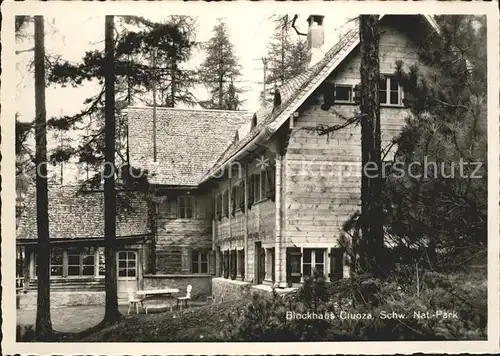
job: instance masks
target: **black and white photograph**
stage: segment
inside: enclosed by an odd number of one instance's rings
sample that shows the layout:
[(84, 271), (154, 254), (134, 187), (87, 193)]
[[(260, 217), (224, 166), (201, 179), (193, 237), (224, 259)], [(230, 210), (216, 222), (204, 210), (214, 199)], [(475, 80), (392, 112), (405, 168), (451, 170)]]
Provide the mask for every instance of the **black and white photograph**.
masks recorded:
[[(326, 341), (337, 353), (346, 345), (360, 345), (368, 353), (376, 352), (358, 341), (379, 341), (400, 352), (434, 350), (498, 351), (499, 324), (498, 213), (498, 5), (471, 3), (438, 7), (379, 4), (282, 4), (202, 3), (195, 7), (183, 2), (117, 3), (39, 4), (31, 10), (24, 4), (10, 4), (2, 20), (2, 276), (6, 279), (2, 305), (10, 314), (8, 352), (19, 353), (19, 344), (33, 351), (38, 343), (51, 343), (50, 352), (80, 351), (103, 341), (124, 352), (157, 350), (158, 343), (173, 345), (160, 352), (177, 353), (176, 345), (195, 353), (241, 354), (271, 346), (285, 353), (310, 352)], [(110, 353), (101, 347), (88, 352)]]

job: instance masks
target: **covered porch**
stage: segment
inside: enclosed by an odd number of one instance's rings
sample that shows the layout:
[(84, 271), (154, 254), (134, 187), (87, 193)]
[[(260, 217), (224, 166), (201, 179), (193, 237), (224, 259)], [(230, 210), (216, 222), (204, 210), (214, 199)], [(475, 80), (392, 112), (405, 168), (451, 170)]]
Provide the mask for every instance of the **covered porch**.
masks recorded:
[[(103, 240), (93, 240), (64, 242), (58, 241), (51, 244), (50, 270), (51, 303), (56, 306), (71, 305), (92, 305), (104, 303), (105, 277), (105, 261)], [(144, 284), (143, 276), (148, 267), (148, 258), (147, 237), (139, 237), (119, 239), (116, 254), (118, 297), (120, 302), (128, 302), (128, 290), (137, 290)], [(36, 305), (37, 275), (38, 267), (36, 259), (36, 242), (21, 244), (17, 245), (18, 266), (16, 278), (17, 282), (17, 299), (19, 308), (28, 308), (32, 305)]]
[[(100, 304), (104, 302), (105, 277), (104, 234), (104, 199), (102, 190), (82, 190), (80, 186), (63, 186), (49, 186), (50, 285), (52, 305), (81, 305)], [(143, 281), (142, 276), (148, 272), (154, 241), (148, 214), (148, 204), (144, 196), (139, 192), (117, 191), (118, 203), (116, 221), (116, 256), (118, 291), (119, 300), (126, 301), (128, 297), (127, 290), (141, 288)], [(16, 263), (17, 303), (19, 308), (36, 306), (37, 276), (38, 272), (37, 259), (37, 226), (36, 193), (35, 189), (29, 189), (25, 197), (17, 202), (19, 214), (16, 232)]]

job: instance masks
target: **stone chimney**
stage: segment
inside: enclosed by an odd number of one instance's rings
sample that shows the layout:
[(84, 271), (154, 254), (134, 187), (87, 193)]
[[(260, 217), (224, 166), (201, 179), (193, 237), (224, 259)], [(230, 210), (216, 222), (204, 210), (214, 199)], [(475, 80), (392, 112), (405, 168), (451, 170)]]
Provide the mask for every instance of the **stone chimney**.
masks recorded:
[(317, 63), (323, 58), (323, 54), (322, 47), (324, 43), (324, 29), (323, 25), (324, 15), (310, 15), (307, 20), (309, 25), (307, 34), (308, 54), (308, 68), (312, 67)]

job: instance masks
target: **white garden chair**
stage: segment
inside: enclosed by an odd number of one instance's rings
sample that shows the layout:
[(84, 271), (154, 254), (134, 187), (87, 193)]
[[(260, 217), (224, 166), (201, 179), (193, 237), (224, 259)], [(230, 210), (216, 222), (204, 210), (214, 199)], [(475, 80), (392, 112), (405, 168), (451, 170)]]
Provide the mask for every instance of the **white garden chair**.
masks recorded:
[(182, 297), (177, 297), (177, 306), (179, 306), (181, 310), (182, 308), (183, 303), (187, 309), (188, 305), (188, 300), (192, 299), (191, 298), (191, 296), (192, 286), (190, 285), (187, 286), (187, 291), (186, 296)]
[(131, 308), (135, 307), (137, 315), (138, 313), (139, 315), (139, 303), (145, 312), (146, 315), (147, 313), (147, 308), (144, 307), (144, 299), (137, 296), (136, 292), (132, 289), (127, 289), (128, 294), (128, 298), (129, 306), (127, 314), (131, 314), (130, 313)]

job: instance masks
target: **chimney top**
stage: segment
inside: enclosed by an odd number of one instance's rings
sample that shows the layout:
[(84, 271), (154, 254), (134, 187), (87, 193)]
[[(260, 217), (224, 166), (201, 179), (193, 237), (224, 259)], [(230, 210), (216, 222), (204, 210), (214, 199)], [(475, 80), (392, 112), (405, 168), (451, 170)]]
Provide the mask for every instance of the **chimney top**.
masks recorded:
[(322, 47), (324, 43), (324, 30), (323, 25), (324, 15), (310, 15), (307, 20), (309, 25), (308, 28), (307, 38), (308, 50), (308, 68), (310, 68), (321, 60), (323, 56)]
[(313, 23), (311, 22), (316, 22), (317, 24), (321, 26), (323, 24), (323, 20), (325, 16), (323, 15), (310, 15), (307, 19), (308, 24), (310, 25)]

